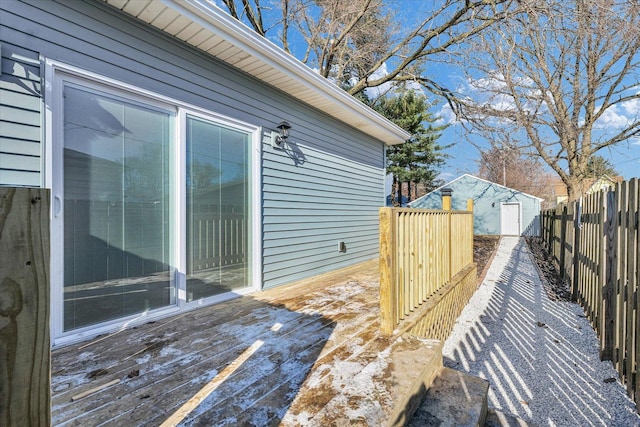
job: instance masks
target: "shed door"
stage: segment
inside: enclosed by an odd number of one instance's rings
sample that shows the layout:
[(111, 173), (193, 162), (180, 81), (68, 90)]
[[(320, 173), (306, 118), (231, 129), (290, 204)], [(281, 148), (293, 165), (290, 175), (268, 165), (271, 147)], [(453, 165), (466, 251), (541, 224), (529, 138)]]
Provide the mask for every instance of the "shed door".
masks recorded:
[(520, 224), (520, 203), (503, 203), (501, 206), (501, 235), (521, 235)]

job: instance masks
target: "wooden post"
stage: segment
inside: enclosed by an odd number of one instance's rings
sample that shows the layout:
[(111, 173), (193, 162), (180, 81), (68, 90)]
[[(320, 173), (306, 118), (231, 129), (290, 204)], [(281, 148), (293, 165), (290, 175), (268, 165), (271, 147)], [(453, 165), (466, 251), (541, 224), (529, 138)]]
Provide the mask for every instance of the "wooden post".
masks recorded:
[(632, 325), (635, 339), (634, 343), (633, 360), (634, 371), (632, 372), (634, 381), (633, 388), (633, 397), (636, 403), (636, 409), (639, 410), (640, 396), (640, 378), (638, 378), (638, 359), (640, 355), (640, 339), (637, 337), (640, 332), (640, 309), (638, 305), (638, 300), (640, 293), (638, 289), (640, 286), (640, 262), (638, 258), (640, 257), (640, 182), (636, 177), (630, 181), (630, 198), (629, 205), (631, 217), (630, 220), (632, 224), (629, 231), (630, 235), (629, 239), (630, 243), (628, 257), (629, 279), (633, 292), (634, 316), (635, 320)]
[(469, 251), (470, 251), (470, 258), (469, 262), (473, 262), (473, 237), (475, 234), (475, 219), (473, 216), (473, 199), (467, 199), (467, 211), (471, 212), (471, 239)]
[(626, 326), (625, 345), (626, 353), (625, 364), (626, 382), (628, 394), (633, 398), (635, 397), (636, 379), (636, 356), (637, 335), (638, 331), (637, 324), (637, 308), (636, 304), (637, 286), (637, 256), (637, 233), (638, 227), (635, 216), (638, 211), (637, 195), (638, 195), (637, 179), (633, 179), (626, 184), (625, 222), (626, 230), (625, 242), (626, 246), (625, 251), (625, 260), (623, 266), (625, 270), (626, 286)]
[(622, 239), (623, 235), (622, 218), (622, 203), (623, 199), (622, 196), (621, 185), (617, 184), (615, 188), (616, 210), (615, 214), (616, 220), (615, 239), (616, 251), (613, 260), (615, 265), (614, 286), (614, 294), (616, 299), (615, 306), (615, 321), (614, 325), (615, 339), (613, 358), (612, 362), (620, 374), (622, 372), (621, 363), (624, 358), (624, 306), (625, 302), (624, 300), (625, 294), (624, 289), (625, 283), (622, 283), (621, 276), (621, 257), (625, 255), (622, 252)]
[(449, 188), (444, 188), (441, 190), (442, 198), (442, 210), (446, 211), (450, 211), (451, 209), (451, 200), (452, 190)]
[(0, 188), (0, 425), (51, 425), (49, 312), (49, 191), (45, 189), (11, 188)]
[(578, 201), (574, 202), (573, 223), (573, 228), (574, 228), (572, 269), (573, 269), (571, 280), (572, 301), (574, 302), (578, 301), (578, 292), (579, 280), (581, 280), (580, 273), (580, 260), (583, 255), (583, 252), (580, 247), (580, 232), (582, 219), (581, 219), (583, 204), (582, 197)]
[(379, 209), (380, 233), (380, 260), (379, 264), (380, 274), (380, 329), (382, 334), (391, 335), (395, 327), (396, 311), (395, 297), (397, 292), (395, 291), (397, 262), (396, 245), (396, 227), (393, 208), (384, 207)]
[(613, 360), (615, 342), (614, 333), (615, 317), (616, 313), (615, 308), (615, 296), (614, 292), (616, 283), (616, 262), (617, 246), (616, 242), (617, 212), (615, 192), (609, 191), (606, 198), (606, 219), (604, 229), (606, 244), (604, 248), (606, 264), (606, 274), (605, 285), (603, 291), (604, 306), (603, 307), (603, 345), (601, 351), (601, 360)]
[(453, 191), (450, 187), (441, 189), (442, 203), (442, 210), (446, 212), (447, 218), (447, 226), (446, 228), (448, 248), (447, 252), (444, 255), (449, 258), (445, 262), (448, 266), (448, 271), (445, 275), (445, 282), (447, 282), (451, 279), (452, 275), (452, 249), (451, 245), (452, 241), (451, 230), (451, 196)]
[(567, 229), (566, 225), (567, 219), (567, 211), (568, 213), (567, 205), (562, 207), (562, 211), (560, 223), (560, 234), (560, 247), (559, 254), (560, 258), (559, 263), (560, 275), (564, 280), (566, 277), (565, 265), (566, 247), (566, 234)]
[(473, 216), (474, 208), (474, 203), (473, 199), (467, 199), (467, 211), (471, 212), (471, 216), (470, 223), (471, 221), (470, 229), (471, 227), (470, 234), (471, 232), (470, 246), (471, 246), (469, 250), (470, 250), (471, 257), (470, 262), (473, 262), (473, 253), (474, 247), (473, 249), (474, 224), (474, 214)]
[(601, 353), (605, 346), (605, 333), (606, 329), (604, 317), (606, 294), (605, 296), (607, 266), (606, 259), (607, 237), (606, 225), (607, 223), (607, 192), (600, 192), (597, 200), (598, 220), (597, 231), (596, 235), (599, 242), (595, 256), (598, 261), (598, 279), (596, 287), (597, 297), (597, 301), (599, 302), (596, 327), (600, 341), (600, 345)]

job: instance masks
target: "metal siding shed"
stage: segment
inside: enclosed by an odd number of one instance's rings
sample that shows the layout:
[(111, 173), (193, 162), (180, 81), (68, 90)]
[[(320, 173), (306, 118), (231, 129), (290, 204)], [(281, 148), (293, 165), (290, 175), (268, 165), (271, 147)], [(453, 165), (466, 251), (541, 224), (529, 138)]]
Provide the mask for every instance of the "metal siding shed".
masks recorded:
[(466, 210), (466, 201), (471, 198), (474, 202), (474, 235), (501, 235), (501, 205), (507, 203), (519, 203), (521, 210), (521, 222), (520, 230), (522, 235), (538, 235), (540, 230), (539, 222), (542, 199), (468, 174), (464, 174), (409, 204), (413, 208), (441, 209), (441, 191), (444, 187), (453, 189), (452, 198), (452, 210)]

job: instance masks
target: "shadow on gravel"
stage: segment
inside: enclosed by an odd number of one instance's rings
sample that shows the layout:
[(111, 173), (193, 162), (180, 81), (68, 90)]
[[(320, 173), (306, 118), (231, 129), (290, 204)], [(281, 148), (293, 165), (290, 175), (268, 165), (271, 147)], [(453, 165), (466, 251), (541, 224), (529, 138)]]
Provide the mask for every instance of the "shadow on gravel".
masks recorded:
[(640, 419), (620, 383), (610, 379), (616, 375), (610, 363), (599, 361), (596, 337), (579, 306), (571, 303), (550, 301), (523, 239), (506, 237), (501, 244), (491, 267), (483, 283), (470, 302), (474, 307), (464, 311), (458, 321), (454, 334), (463, 339), (452, 347), (448, 341), (445, 348), (445, 365), (486, 379), (490, 381), (489, 405), (539, 425), (570, 426), (640, 425)]

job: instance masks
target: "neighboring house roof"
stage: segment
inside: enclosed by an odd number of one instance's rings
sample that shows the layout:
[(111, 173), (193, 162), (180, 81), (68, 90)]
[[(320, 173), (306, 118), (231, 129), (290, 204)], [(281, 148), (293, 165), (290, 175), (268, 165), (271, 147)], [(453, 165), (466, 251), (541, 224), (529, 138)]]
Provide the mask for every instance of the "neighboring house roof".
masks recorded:
[(585, 194), (590, 194), (608, 188), (624, 181), (624, 177), (620, 176), (611, 177), (607, 175), (604, 175), (594, 181), (592, 185), (586, 190)]
[(443, 185), (421, 197), (409, 203), (409, 206), (416, 204), (421, 200), (428, 197), (434, 193), (438, 193), (441, 189), (449, 187), (456, 182), (465, 178), (469, 178), (487, 183), (488, 184), (496, 186), (500, 188), (515, 192), (524, 196), (540, 200), (541, 201), (545, 199), (525, 193), (493, 182), (480, 178), (470, 174), (463, 174), (463, 175)]
[(258, 79), (287, 93), (293, 97), (365, 133), (390, 145), (403, 143), (409, 138), (410, 134), (315, 72), (298, 60), (244, 25), (207, 0), (174, 0), (152, 1), (130, 0), (103, 0), (108, 4), (173, 36), (249, 74)]
[[(607, 175), (604, 175), (599, 178), (587, 178), (583, 181), (584, 189), (586, 187), (585, 194), (589, 194), (609, 187), (624, 181), (623, 176), (617, 176), (611, 177)], [(556, 203), (566, 202), (568, 198), (568, 192), (566, 184), (558, 177), (554, 179), (553, 183), (556, 199)]]

